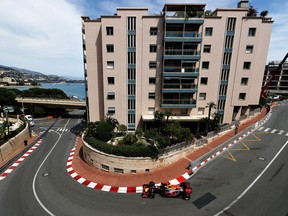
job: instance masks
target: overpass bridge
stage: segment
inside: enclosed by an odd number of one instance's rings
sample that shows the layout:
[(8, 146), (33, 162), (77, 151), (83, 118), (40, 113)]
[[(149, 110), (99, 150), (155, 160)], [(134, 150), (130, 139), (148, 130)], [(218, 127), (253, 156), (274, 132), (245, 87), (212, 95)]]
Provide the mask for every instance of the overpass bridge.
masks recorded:
[(52, 99), (46, 98), (30, 98), (16, 97), (16, 99), (15, 99), (18, 103), (27, 104), (33, 105), (34, 104), (42, 104), (47, 106), (47, 105), (71, 108), (77, 108), (82, 109), (86, 108), (86, 100), (67, 99), (56, 99), (50, 98)]

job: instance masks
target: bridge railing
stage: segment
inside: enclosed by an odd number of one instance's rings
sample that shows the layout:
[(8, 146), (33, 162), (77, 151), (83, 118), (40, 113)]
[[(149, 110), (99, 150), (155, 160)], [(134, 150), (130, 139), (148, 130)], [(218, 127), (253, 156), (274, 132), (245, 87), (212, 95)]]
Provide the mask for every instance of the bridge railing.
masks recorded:
[(27, 103), (44, 104), (48, 104), (63, 105), (86, 106), (86, 102), (85, 100), (73, 99), (66, 99), (48, 98), (32, 98), (24, 97), (16, 97), (15, 101), (22, 103), (20, 102)]

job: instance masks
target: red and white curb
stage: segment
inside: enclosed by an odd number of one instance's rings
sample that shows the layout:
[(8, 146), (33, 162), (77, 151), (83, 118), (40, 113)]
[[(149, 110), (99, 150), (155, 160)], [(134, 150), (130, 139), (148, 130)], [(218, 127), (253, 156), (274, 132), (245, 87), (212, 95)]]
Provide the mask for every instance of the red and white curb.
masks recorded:
[[(78, 174), (73, 168), (72, 163), (75, 152), (75, 146), (70, 152), (68, 159), (66, 168), (71, 177), (77, 181), (79, 183), (85, 186), (90, 188), (107, 192), (122, 193), (142, 193), (143, 188), (142, 186), (132, 187), (117, 187), (96, 183), (86, 179)], [(207, 163), (220, 154), (246, 137), (250, 134), (255, 130), (256, 130), (258, 126), (252, 130), (252, 129), (247, 132), (240, 137), (233, 141), (229, 144), (202, 162), (198, 164), (193, 168), (189, 170), (185, 173), (177, 178), (170, 180), (164, 183), (179, 184), (185, 181), (191, 177), (194, 172), (202, 167)], [(265, 119), (259, 123), (259, 126), (264, 124), (270, 117), (271, 116), (271, 112), (267, 114)], [(76, 142), (76, 144), (79, 138), (77, 137)], [(155, 185), (159, 185), (162, 183), (158, 183)]]
[(35, 144), (23, 155), (13, 164), (6, 170), (0, 175), (0, 181), (7, 177), (13, 170), (29, 156), (42, 142), (42, 139), (41, 139)]

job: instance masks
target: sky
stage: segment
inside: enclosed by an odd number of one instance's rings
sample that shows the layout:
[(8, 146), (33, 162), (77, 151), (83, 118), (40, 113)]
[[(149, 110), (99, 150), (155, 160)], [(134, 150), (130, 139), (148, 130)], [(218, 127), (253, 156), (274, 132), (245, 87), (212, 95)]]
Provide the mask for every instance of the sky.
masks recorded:
[[(89, 16), (92, 20), (103, 15), (113, 15), (116, 11), (116, 7), (144, 7), (149, 9), (148, 14), (154, 14), (159, 13), (162, 9), (165, 3), (206, 3), (206, 10), (214, 10), (217, 8), (236, 8), (239, 0), (157, 0), (37, 0), (0, 0), (0, 65), (17, 67), (39, 72), (48, 75), (53, 75), (75, 77), (84, 77), (82, 49), (81, 20), (81, 16)], [(264, 10), (268, 10), (268, 17), (272, 17), (274, 21), (267, 61), (282, 60), (288, 50), (288, 30), (287, 26), (288, 14), (286, 10), (288, 7), (288, 0), (250, 0), (249, 3), (255, 7), (259, 13)]]

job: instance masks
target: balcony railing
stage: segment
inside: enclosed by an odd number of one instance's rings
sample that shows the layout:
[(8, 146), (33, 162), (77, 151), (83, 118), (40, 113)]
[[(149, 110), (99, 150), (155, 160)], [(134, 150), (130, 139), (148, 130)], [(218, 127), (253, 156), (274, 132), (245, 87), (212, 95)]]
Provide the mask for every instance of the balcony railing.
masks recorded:
[(171, 67), (168, 66), (164, 67), (164, 72), (182, 73), (199, 73), (199, 68), (185, 67)]
[(197, 90), (197, 85), (193, 84), (186, 84), (170, 83), (164, 83), (163, 85), (163, 89), (186, 89)]
[(188, 99), (163, 99), (162, 104), (187, 104), (196, 105), (196, 100)]
[(165, 14), (166, 18), (186, 18), (184, 19), (193, 18), (202, 18), (204, 13), (202, 12), (204, 11), (166, 11)]
[(186, 55), (193, 56), (199, 56), (200, 54), (200, 52), (196, 50), (192, 49), (175, 49), (171, 50), (173, 49), (169, 50), (171, 49), (166, 49), (165, 51), (165, 55), (183, 55), (188, 56)]
[(165, 37), (174, 37), (179, 38), (177, 37), (181, 38), (179, 37), (197, 38), (201, 38), (202, 36), (202, 34), (196, 31), (185, 31), (187, 32), (179, 31), (166, 31)]

